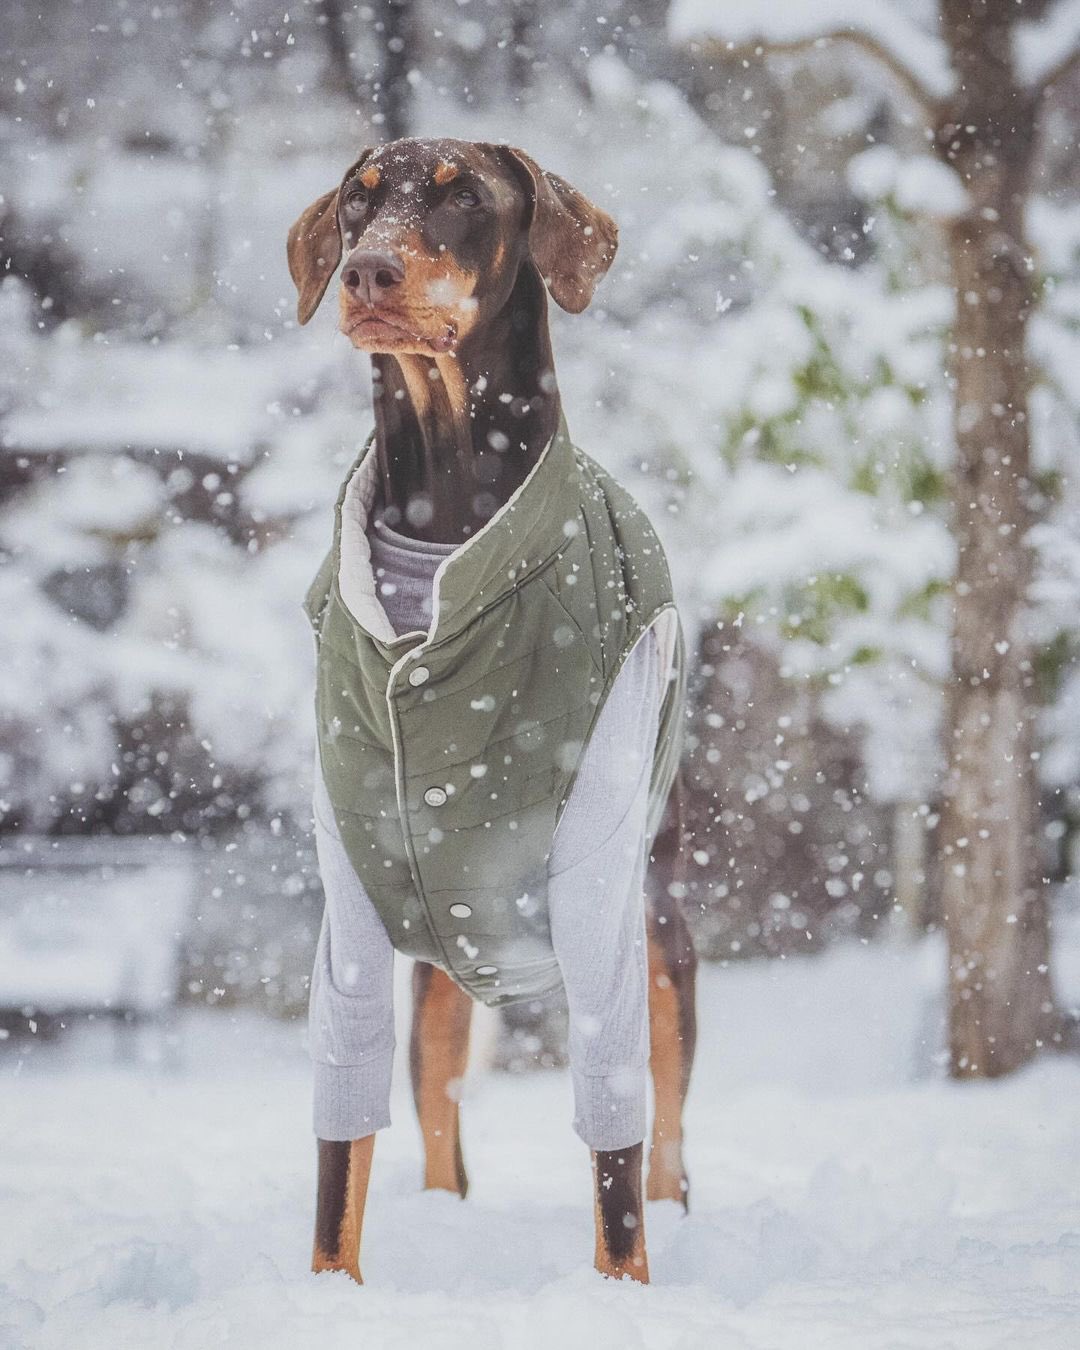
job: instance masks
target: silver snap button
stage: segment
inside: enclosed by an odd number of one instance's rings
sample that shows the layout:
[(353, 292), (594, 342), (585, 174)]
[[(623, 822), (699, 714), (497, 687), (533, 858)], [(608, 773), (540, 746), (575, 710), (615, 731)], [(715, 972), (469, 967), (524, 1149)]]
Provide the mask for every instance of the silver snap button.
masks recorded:
[(416, 687), (422, 685), (428, 680), (430, 673), (429, 669), (424, 666), (418, 666), (411, 670), (408, 677), (410, 685)]
[(427, 789), (424, 794), (424, 800), (429, 806), (438, 807), (446, 803), (447, 797), (446, 792), (442, 787), (434, 786)]
[(460, 903), (451, 904), (449, 912), (452, 916), (458, 918), (469, 918), (472, 914), (472, 909), (468, 904)]
[(481, 966), (476, 968), (477, 975), (484, 976), (489, 976), (497, 974), (497, 967), (489, 965)]

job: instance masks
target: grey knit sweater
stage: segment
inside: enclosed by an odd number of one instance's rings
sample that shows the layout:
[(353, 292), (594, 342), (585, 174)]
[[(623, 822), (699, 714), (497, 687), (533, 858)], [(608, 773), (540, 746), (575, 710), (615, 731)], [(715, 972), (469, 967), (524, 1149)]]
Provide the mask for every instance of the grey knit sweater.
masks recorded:
[[(593, 1150), (624, 1148), (644, 1138), (648, 1054), (647, 957), (644, 910), (645, 831), (649, 781), (665, 674), (655, 636), (647, 630), (625, 662), (599, 716), (556, 833), (549, 862), (548, 903), (552, 942), (561, 970), (570, 1013), (568, 1048), (574, 1093), (574, 1129)], [(393, 1049), (393, 948), (372, 903), (345, 852), (316, 761), (314, 809), (317, 848), (326, 901), (312, 978), (309, 1015), (309, 1048), (315, 1065), (314, 1126), (317, 1137), (330, 1140), (358, 1139), (388, 1125)], [(429, 628), (434, 571), (455, 545), (418, 543), (375, 520), (368, 533), (379, 598), (396, 633)]]

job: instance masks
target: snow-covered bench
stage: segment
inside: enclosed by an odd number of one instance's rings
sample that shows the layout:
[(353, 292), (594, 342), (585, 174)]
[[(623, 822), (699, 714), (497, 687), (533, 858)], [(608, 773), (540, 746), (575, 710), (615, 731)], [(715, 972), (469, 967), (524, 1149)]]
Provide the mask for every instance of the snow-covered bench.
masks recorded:
[(155, 839), (15, 837), (0, 843), (0, 1019), (55, 1019), (66, 1015), (95, 1014), (134, 1022), (162, 1018), (176, 1003), (179, 991), (180, 956), (194, 891), (195, 870), (185, 848)]

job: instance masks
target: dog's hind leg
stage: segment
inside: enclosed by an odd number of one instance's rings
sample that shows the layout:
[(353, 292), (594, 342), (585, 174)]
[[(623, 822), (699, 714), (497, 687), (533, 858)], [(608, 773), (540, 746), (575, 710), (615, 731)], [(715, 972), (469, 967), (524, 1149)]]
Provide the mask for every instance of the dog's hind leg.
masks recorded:
[(669, 921), (676, 933), (649, 934), (649, 1001), (651, 1032), (650, 1068), (653, 1081), (655, 1107), (646, 1192), (648, 1200), (675, 1199), (688, 1208), (688, 1184), (683, 1158), (683, 1110), (692, 1066), (696, 1036), (694, 994), (696, 959), (686, 931), (684, 943), (678, 930), (687, 928), (681, 914), (676, 922)]
[(353, 1141), (334, 1141), (318, 1140), (318, 1174), (316, 1223), (312, 1270), (317, 1273), (329, 1270), (345, 1270), (357, 1283), (362, 1283), (359, 1262), (362, 1225), (375, 1139), (374, 1134)]
[(674, 1199), (688, 1209), (688, 1183), (683, 1157), (683, 1113), (696, 1046), (696, 1019), (695, 996), (697, 960), (692, 938), (678, 901), (668, 887), (678, 877), (678, 844), (682, 827), (673, 822), (656, 838), (648, 921), (649, 1004), (651, 1039), (650, 1067), (654, 1089), (654, 1116), (646, 1191), (647, 1200)]
[(422, 1135), (425, 1156), (424, 1185), (426, 1189), (445, 1189), (465, 1197), (468, 1185), (463, 1159), (460, 1133), (459, 1098), (467, 1061), (473, 1000), (440, 969), (418, 961), (413, 971), (413, 1009), (410, 1060), (413, 1092)]

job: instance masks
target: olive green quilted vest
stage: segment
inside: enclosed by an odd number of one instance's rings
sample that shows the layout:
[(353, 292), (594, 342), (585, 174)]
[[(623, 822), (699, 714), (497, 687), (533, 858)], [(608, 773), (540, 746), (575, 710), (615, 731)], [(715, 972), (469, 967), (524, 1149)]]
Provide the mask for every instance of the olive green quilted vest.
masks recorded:
[(544, 995), (561, 984), (547, 920), (546, 873), (553, 835), (594, 723), (625, 657), (645, 629), (655, 622), (666, 678), (651, 784), (648, 838), (654, 837), (678, 763), (685, 693), (684, 647), (666, 560), (650, 523), (628, 493), (571, 442), (562, 413), (558, 429), (521, 487), (482, 529), (441, 563), (434, 579), (432, 629), (395, 636), (376, 594), (365, 530), (378, 482), (373, 430), (343, 483), (336, 505), (333, 544), (303, 602), (316, 634), (318, 743), (322, 769), (345, 848), (397, 950), (441, 968), (474, 997), (491, 1005)]

